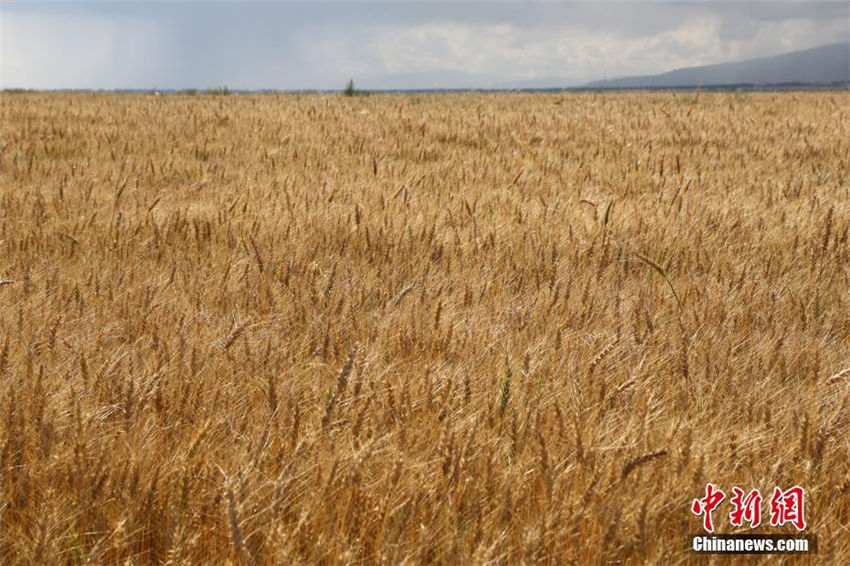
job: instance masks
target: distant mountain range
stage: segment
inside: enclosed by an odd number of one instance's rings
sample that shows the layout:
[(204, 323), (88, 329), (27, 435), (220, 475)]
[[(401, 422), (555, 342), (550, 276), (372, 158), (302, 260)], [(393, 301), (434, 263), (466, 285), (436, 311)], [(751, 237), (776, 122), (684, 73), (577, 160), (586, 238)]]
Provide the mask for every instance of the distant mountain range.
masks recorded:
[[(355, 88), (367, 91), (388, 91), (413, 92), (463, 90), (548, 90), (552, 91), (567, 90), (696, 88), (807, 88), (843, 86), (850, 83), (850, 41), (743, 61), (683, 68), (655, 75), (635, 76), (587, 82), (561, 76), (511, 79), (499, 74), (476, 73), (453, 69), (436, 69), (418, 72), (396, 73), (357, 77)], [(324, 92), (333, 92), (344, 85), (344, 80), (318, 88)], [(230, 90), (229, 92), (259, 92), (255, 90)], [(266, 92), (277, 92), (274, 88)]]
[(589, 82), (584, 88), (618, 89), (627, 88), (658, 88), (732, 86), (736, 85), (755, 86), (784, 85), (832, 85), (850, 82), (850, 43), (837, 43), (809, 49), (749, 60), (679, 69), (656, 75), (637, 76)]
[(566, 77), (545, 77), (529, 79), (509, 79), (493, 74), (472, 73), (459, 70), (439, 69), (417, 72), (376, 75), (357, 81), (357, 86), (367, 90), (403, 91), (414, 90), (464, 90), (468, 89), (501, 90), (617, 89), (650, 88), (742, 87), (823, 86), (841, 85), (850, 82), (850, 42), (844, 42), (771, 56), (734, 62), (677, 69), (660, 74), (599, 80), (585, 83)]

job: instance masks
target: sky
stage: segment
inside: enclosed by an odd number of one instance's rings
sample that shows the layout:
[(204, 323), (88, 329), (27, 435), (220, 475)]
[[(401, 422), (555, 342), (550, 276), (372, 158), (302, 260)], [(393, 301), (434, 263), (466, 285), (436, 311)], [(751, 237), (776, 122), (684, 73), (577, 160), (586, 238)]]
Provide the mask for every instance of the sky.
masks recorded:
[(533, 86), (572, 86), (596, 79), (663, 72), (677, 68), (746, 59), (850, 40), (850, 2), (788, 1), (627, 1), (543, 2), (521, 1), (301, 1), (117, 1), (105, 2), (0, 0), (0, 88), (179, 89), (183, 88), (280, 89), (341, 89), (351, 77), (360, 88), (479, 88)]

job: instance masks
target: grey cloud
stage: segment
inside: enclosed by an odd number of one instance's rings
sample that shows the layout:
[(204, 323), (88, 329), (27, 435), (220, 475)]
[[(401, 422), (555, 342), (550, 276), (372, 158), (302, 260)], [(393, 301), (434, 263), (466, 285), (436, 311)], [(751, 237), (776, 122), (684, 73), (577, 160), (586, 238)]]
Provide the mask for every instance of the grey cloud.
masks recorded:
[[(56, 84), (59, 76), (65, 82), (77, 65), (78, 81), (92, 87), (128, 86), (205, 87), (225, 83), (235, 88), (336, 88), (349, 76), (424, 76), (431, 80), (436, 72), (451, 71), (464, 80), (512, 81), (548, 76), (568, 76), (590, 79), (624, 73), (654, 73), (680, 66), (752, 57), (850, 39), (850, 2), (587, 2), (571, 3), (507, 2), (351, 2), (152, 2), (114, 3), (74, 2), (48, 3), (18, 2), (0, 4), (4, 54), (1, 71), (21, 86), (81, 86)], [(97, 62), (86, 66), (67, 57), (91, 44), (116, 52), (98, 55)], [(33, 32), (25, 37), (10, 27), (26, 16)], [(33, 17), (54, 23), (51, 29), (33, 23)], [(115, 38), (136, 37), (140, 47), (134, 51), (132, 43)], [(135, 62), (131, 67), (118, 60), (119, 53)]]

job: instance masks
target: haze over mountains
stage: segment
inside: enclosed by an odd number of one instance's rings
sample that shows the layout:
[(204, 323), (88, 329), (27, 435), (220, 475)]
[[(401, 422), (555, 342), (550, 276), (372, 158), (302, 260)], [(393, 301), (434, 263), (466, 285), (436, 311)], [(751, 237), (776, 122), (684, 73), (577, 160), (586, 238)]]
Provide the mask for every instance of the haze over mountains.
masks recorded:
[(580, 86), (582, 82), (566, 77), (548, 77), (508, 80), (498, 75), (478, 73), (447, 69), (376, 76), (368, 76), (357, 82), (357, 86), (366, 90), (445, 90), (489, 89), (500, 90), (559, 89)]
[(799, 51), (749, 60), (679, 69), (657, 75), (637, 76), (590, 82), (585, 85), (589, 88), (660, 88), (735, 85), (761, 86), (791, 84), (830, 85), (850, 82), (850, 43), (837, 43)]
[(736, 62), (724, 63), (679, 69), (655, 75), (636, 76), (584, 82), (565, 77), (547, 77), (507, 80), (500, 76), (466, 72), (459, 70), (437, 70), (366, 77), (357, 85), (367, 90), (411, 90), (472, 89), (519, 90), (577, 88), (607, 89), (739, 86), (803, 85), (817, 86), (840, 85), (850, 81), (850, 43), (835, 43), (814, 48)]

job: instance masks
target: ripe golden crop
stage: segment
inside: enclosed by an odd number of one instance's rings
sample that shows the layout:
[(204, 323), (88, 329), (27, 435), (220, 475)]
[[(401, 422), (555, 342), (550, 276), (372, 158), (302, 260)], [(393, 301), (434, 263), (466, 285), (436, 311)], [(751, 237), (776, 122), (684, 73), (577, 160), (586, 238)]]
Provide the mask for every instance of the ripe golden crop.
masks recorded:
[[(818, 538), (817, 563), (850, 563), (850, 448), (850, 243), (850, 94), (818, 93), (449, 94), (434, 96), (161, 96), (89, 94), (2, 94), (0, 110), (0, 563), (24, 563), (363, 563), (687, 563), (686, 534), (700, 531), (689, 505), (707, 483), (767, 490), (778, 484), (806, 487), (809, 532)], [(716, 513), (719, 531), (730, 532), (728, 516)]]

